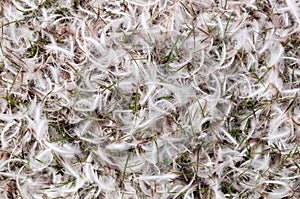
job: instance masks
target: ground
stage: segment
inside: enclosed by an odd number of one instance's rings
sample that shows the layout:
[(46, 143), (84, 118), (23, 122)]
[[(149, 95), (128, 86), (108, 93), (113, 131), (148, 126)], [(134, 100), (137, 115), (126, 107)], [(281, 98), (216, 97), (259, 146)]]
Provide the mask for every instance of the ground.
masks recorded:
[(300, 198), (300, 157), (299, 153), (300, 129), (299, 83), (300, 79), (300, 3), (295, 0), (257, 0), (245, 1), (223, 0), (152, 0), (1, 0), (0, 6), (0, 198), (50, 199), (133, 198), (183, 198), (187, 199), (230, 198)]

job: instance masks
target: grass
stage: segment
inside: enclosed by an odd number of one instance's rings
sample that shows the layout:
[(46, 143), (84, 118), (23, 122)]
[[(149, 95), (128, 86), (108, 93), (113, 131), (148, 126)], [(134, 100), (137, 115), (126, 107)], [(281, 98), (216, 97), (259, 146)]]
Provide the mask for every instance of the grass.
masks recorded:
[(196, 198), (299, 198), (299, 174), (300, 170), (299, 141), (299, 91), (298, 84), (300, 80), (299, 57), (299, 17), (296, 1), (266, 1), (240, 2), (231, 0), (221, 1), (190, 1), (186, 0), (148, 1), (88, 1), (18, 0), (14, 1), (1, 1), (0, 8), (0, 198)]

